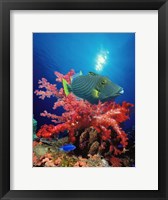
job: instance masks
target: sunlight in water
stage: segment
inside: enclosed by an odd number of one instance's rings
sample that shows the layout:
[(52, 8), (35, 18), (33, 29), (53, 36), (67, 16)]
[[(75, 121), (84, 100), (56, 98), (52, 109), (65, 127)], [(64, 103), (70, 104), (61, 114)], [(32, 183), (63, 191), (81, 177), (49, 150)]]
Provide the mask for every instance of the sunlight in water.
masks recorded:
[(96, 61), (96, 68), (95, 66), (96, 71), (102, 71), (103, 68), (106, 63), (107, 59), (107, 55), (109, 54), (109, 51), (103, 51), (99, 54), (98, 55)]

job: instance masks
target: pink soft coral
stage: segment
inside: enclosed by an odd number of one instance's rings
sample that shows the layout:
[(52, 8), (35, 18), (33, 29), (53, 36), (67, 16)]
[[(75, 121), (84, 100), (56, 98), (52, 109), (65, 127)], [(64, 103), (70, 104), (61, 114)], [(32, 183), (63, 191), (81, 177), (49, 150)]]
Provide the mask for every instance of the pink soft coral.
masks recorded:
[[(52, 114), (45, 111), (40, 116), (51, 118), (52, 122), (54, 122), (58, 125), (45, 125), (41, 127), (37, 134), (38, 137), (45, 137), (47, 138), (64, 131), (68, 131), (69, 137), (70, 142), (74, 143), (76, 139), (75, 137), (75, 133), (77, 130), (84, 129), (88, 127), (92, 127), (97, 130), (101, 137), (102, 142), (104, 141), (108, 141), (112, 140), (112, 135), (113, 137), (114, 131), (117, 135), (117, 139), (125, 148), (128, 143), (128, 139), (126, 134), (120, 126), (121, 123), (129, 119), (130, 109), (133, 105), (124, 101), (121, 105), (117, 104), (114, 102), (107, 102), (103, 103), (99, 102), (98, 105), (91, 105), (88, 101), (84, 100), (78, 100), (72, 93), (66, 96), (62, 88), (59, 90), (57, 89), (56, 84), (50, 84), (47, 80), (43, 78), (39, 83), (39, 88), (45, 88), (45, 91), (37, 90), (34, 92), (42, 99), (49, 97), (54, 96), (58, 98), (53, 107), (54, 111), (59, 107), (63, 107), (65, 111), (61, 116), (57, 116), (56, 114)], [(60, 82), (61, 82), (63, 78), (67, 80), (68, 83), (70, 83), (71, 77), (74, 73), (72, 69), (68, 74), (64, 75), (57, 72), (54, 74), (59, 78), (55, 79)], [(111, 142), (110, 150), (114, 151), (115, 155), (122, 153), (122, 151), (118, 150)]]

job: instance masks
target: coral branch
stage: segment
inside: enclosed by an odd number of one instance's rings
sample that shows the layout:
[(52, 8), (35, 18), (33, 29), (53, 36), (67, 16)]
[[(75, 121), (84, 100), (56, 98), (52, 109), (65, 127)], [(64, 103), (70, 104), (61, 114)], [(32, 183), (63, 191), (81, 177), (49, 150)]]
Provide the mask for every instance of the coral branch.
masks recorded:
[(45, 98), (46, 97), (51, 98), (49, 97), (54, 96), (56, 96), (54, 97), (60, 98), (64, 96), (64, 93), (62, 88), (59, 90), (57, 89), (56, 84), (52, 84), (47, 81), (47, 79), (43, 78), (40, 81), (39, 79), (38, 85), (39, 83), (39, 88), (41, 89), (45, 89), (43, 90), (35, 90), (35, 92), (34, 93), (39, 96), (39, 99), (40, 97), (43, 101)]
[(58, 82), (62, 82), (62, 79), (65, 79), (70, 85), (71, 81), (71, 77), (75, 74), (75, 72), (72, 68), (66, 75), (64, 75), (58, 72), (55, 72), (56, 77), (57, 75), (56, 81)]

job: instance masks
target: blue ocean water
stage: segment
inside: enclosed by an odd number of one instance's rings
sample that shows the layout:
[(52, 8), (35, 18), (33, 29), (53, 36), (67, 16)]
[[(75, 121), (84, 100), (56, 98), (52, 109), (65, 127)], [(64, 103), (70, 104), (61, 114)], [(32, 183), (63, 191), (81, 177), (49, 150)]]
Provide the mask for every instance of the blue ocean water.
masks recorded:
[[(124, 94), (116, 98), (115, 102), (121, 103), (125, 101), (135, 104), (135, 33), (34, 33), (33, 36), (33, 92), (38, 88), (38, 80), (44, 77), (51, 83), (55, 83), (56, 76), (54, 74), (55, 71), (65, 74), (71, 69), (73, 69), (77, 72), (82, 71), (84, 75), (91, 71), (108, 77), (115, 83), (124, 88)], [(51, 124), (50, 120), (39, 115), (45, 110), (52, 113), (56, 112), (52, 108), (56, 98), (47, 98), (44, 100), (39, 99), (34, 93), (33, 98), (33, 114), (38, 123), (38, 128), (44, 124)], [(130, 120), (125, 123), (125, 129), (135, 126), (135, 106), (131, 113)], [(61, 115), (64, 110), (60, 107), (56, 113)]]

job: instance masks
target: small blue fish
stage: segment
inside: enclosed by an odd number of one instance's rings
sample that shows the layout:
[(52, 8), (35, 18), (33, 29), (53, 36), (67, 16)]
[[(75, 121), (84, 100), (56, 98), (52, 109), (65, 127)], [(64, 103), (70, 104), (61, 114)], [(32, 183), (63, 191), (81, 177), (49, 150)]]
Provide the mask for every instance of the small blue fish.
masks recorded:
[(75, 147), (77, 146), (75, 146), (71, 144), (67, 144), (59, 148), (59, 150), (67, 152), (72, 151), (77, 148)]

